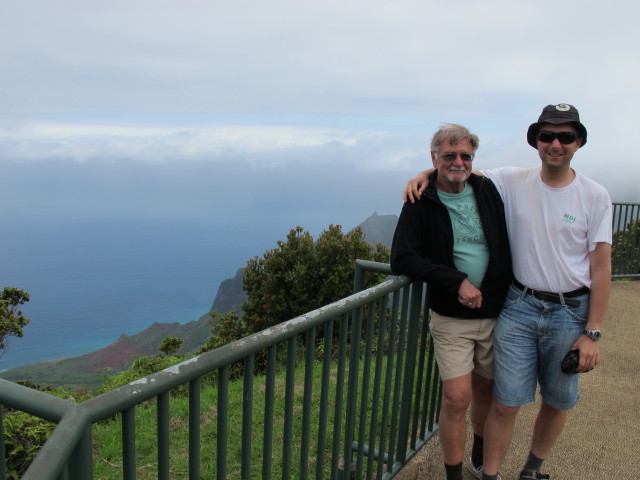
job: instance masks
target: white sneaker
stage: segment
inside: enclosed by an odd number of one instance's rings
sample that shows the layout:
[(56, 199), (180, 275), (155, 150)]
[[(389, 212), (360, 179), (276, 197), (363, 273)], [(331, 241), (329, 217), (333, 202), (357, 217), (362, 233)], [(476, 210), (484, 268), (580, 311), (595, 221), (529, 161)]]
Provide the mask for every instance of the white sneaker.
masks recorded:
[[(483, 472), (483, 466), (478, 467), (476, 468), (473, 463), (470, 457), (466, 463), (466, 464), (468, 471), (474, 475), (477, 479), (482, 480)], [(498, 473), (498, 480), (502, 480), (500, 475)]]

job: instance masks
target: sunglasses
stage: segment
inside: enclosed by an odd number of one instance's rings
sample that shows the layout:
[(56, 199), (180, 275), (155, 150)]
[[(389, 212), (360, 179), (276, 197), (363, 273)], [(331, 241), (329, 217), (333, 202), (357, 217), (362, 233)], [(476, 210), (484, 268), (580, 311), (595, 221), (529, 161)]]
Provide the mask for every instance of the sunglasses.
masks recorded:
[(537, 138), (540, 142), (547, 143), (551, 143), (557, 138), (561, 144), (571, 144), (577, 140), (578, 136), (575, 132), (558, 132), (544, 131), (544, 130), (537, 133)]
[(465, 162), (469, 162), (473, 161), (474, 157), (474, 155), (473, 154), (463, 153), (455, 153), (451, 152), (449, 153), (445, 153), (441, 155), (438, 155), (439, 158), (448, 162), (452, 162), (455, 161), (458, 156), (460, 156), (461, 160)]

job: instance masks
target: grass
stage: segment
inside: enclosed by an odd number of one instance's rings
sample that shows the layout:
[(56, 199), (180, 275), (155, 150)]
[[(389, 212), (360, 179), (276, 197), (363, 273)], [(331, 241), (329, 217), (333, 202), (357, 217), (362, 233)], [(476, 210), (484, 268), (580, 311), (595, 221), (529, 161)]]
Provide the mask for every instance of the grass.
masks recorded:
[[(95, 478), (103, 479), (122, 478), (121, 423), (119, 419), (96, 425), (93, 430)], [(188, 426), (189, 400), (187, 396), (180, 396), (170, 400), (170, 462), (171, 478), (188, 478)], [(157, 479), (156, 465), (157, 461), (156, 409), (155, 403), (136, 409), (136, 449), (139, 479)], [(216, 470), (217, 414), (217, 389), (211, 385), (203, 385), (201, 393), (201, 474), (203, 478), (214, 478)], [(227, 472), (229, 478), (240, 478), (242, 451), (242, 414), (243, 384), (241, 379), (229, 383)], [(258, 377), (253, 387), (254, 403), (252, 430), (252, 455), (251, 478), (261, 478), (262, 461), (254, 461), (262, 458), (264, 427), (264, 378)], [(275, 415), (273, 429), (273, 459), (282, 458), (283, 452), (285, 373), (276, 376)], [(304, 388), (300, 379), (294, 390), (294, 438), (301, 435), (301, 414)], [(282, 476), (282, 462), (273, 461), (272, 475), (277, 478)], [(299, 458), (300, 453), (299, 442), (294, 442), (293, 458)], [(317, 424), (312, 424), (310, 438), (318, 438)], [(319, 378), (321, 365), (315, 365), (315, 378)], [(303, 368), (296, 370), (296, 378), (303, 376)], [(314, 398), (314, 410), (318, 408), (318, 398)], [(319, 384), (314, 384), (314, 390), (319, 389)], [(336, 396), (334, 387), (330, 395)]]
[[(97, 424), (93, 428), (94, 450), (94, 478), (103, 480), (122, 478), (121, 421), (117, 419)], [(136, 409), (136, 453), (137, 477), (144, 480), (157, 478), (157, 435), (155, 402), (151, 402)], [(170, 402), (170, 478), (188, 478), (188, 396), (173, 397)], [(217, 389), (209, 383), (202, 385), (201, 396), (201, 478), (216, 478), (217, 415)], [(227, 479), (241, 478), (242, 444), (242, 417), (243, 383), (241, 379), (229, 382), (227, 465)], [(256, 376), (253, 388), (253, 407), (250, 478), (262, 478), (265, 394), (264, 376)], [(284, 449), (286, 371), (276, 373), (271, 478), (282, 478)], [(293, 441), (291, 459), (291, 476), (297, 476), (300, 466), (302, 428), (302, 412), (304, 397), (304, 365), (296, 368), (293, 407)], [(313, 478), (318, 459), (317, 455), (319, 431), (318, 412), (320, 408), (320, 383), (322, 375), (322, 363), (316, 362), (313, 367), (312, 419), (309, 432), (310, 446), (308, 462), (310, 474)], [(336, 368), (333, 364), (329, 384), (329, 419), (327, 428), (327, 446), (323, 452), (323, 478), (330, 478), (333, 428), (333, 416), (336, 393)], [(373, 392), (375, 360), (369, 380), (369, 392)], [(345, 423), (346, 393), (345, 387), (342, 418), (342, 430)], [(367, 430), (371, 424), (370, 412), (367, 411)], [(360, 418), (360, 397), (355, 418)], [(362, 362), (360, 362), (359, 382), (362, 383)], [(377, 424), (381, 422), (382, 412), (378, 413)], [(381, 366), (384, 372), (386, 362), (386, 356)], [(369, 432), (364, 432), (363, 438), (369, 439)], [(349, 375), (345, 371), (345, 382)], [(345, 449), (341, 444), (340, 453)]]

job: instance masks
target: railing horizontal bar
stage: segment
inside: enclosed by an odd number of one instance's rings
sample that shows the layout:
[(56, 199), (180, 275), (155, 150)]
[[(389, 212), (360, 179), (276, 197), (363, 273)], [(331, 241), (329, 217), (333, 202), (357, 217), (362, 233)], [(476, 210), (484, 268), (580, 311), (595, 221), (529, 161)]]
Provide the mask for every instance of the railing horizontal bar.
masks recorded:
[[(369, 445), (366, 444), (361, 447), (357, 441), (352, 441), (352, 450), (355, 452), (362, 448), (364, 455), (368, 457), (372, 456), (374, 460), (380, 461), (381, 456), (379, 450), (374, 448), (372, 450)], [(388, 462), (389, 456), (387, 452), (382, 456), (384, 463)]]
[(367, 260), (357, 259), (356, 258), (355, 262), (358, 267), (364, 270), (369, 271), (375, 273), (379, 273), (387, 275), (392, 275), (393, 273), (391, 270), (390, 265), (386, 263), (376, 262)]
[(73, 408), (77, 407), (77, 403), (66, 400), (4, 379), (0, 379), (0, 403), (10, 407), (46, 420), (57, 423)]

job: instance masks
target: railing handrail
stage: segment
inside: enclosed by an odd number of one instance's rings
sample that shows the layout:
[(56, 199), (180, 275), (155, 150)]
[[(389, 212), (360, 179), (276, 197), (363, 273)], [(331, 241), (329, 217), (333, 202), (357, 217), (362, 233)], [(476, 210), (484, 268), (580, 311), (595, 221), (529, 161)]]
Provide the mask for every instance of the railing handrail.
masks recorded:
[[(91, 425), (101, 420), (123, 412), (169, 391), (274, 345), (288, 340), (328, 321), (342, 316), (409, 286), (412, 282), (405, 276), (395, 276), (373, 287), (355, 293), (338, 301), (197, 356), (163, 370), (77, 404), (4, 380), (0, 378), (0, 403), (58, 423), (49, 439), (42, 448), (23, 477), (26, 480), (58, 478), (81, 445)], [(359, 260), (357, 270), (391, 274), (389, 265)]]
[(74, 408), (78, 405), (74, 402), (67, 400), (0, 378), (0, 391), (2, 395), (2, 404), (3, 404), (15, 409), (19, 409), (24, 412), (51, 422), (57, 423), (67, 414), (69, 410)]

